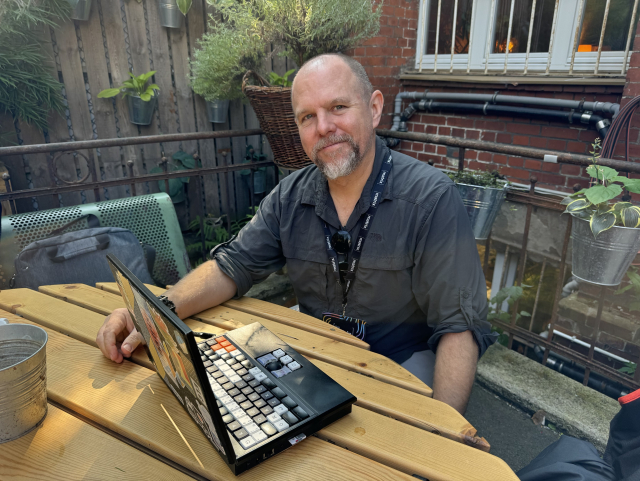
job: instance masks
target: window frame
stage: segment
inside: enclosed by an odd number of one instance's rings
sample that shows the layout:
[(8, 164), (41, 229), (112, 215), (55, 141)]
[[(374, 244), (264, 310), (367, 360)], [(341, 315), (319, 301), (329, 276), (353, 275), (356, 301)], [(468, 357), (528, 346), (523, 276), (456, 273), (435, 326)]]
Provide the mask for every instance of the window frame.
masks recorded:
[[(601, 51), (598, 72), (594, 75), (598, 52), (576, 52), (572, 69), (571, 66), (574, 37), (578, 21), (583, 21), (578, 8), (581, 4), (586, 9), (586, 0), (559, 0), (555, 29), (552, 30), (551, 53), (530, 53), (525, 74), (526, 53), (509, 53), (505, 71), (505, 53), (490, 53), (487, 67), (486, 62), (487, 36), (494, 35), (497, 0), (474, 0), (470, 31), (470, 50), (468, 54), (453, 54), (453, 62), (450, 53), (437, 55), (437, 69), (434, 70), (435, 54), (428, 55), (425, 53), (427, 39), (423, 32), (428, 27), (430, 4), (439, 0), (420, 0), (416, 47), (415, 68), (423, 73), (436, 74), (461, 73), (494, 75), (498, 74), (515, 75), (545, 75), (549, 66), (548, 74), (552, 76), (571, 74), (581, 76), (589, 75), (619, 77), (625, 77), (629, 64), (633, 42), (633, 35), (624, 67), (625, 51)], [(560, 20), (570, 18), (570, 28), (567, 28), (567, 23)], [(491, 7), (495, 1), (493, 12)]]

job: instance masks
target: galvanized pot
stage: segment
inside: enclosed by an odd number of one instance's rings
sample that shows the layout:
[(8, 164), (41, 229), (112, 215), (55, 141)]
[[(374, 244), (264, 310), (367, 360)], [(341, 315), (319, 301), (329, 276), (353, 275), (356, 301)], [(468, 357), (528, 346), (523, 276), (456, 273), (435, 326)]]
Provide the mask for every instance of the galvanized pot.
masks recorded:
[(83, 21), (87, 21), (90, 15), (91, 7), (92, 0), (78, 0), (76, 4), (73, 8), (70, 18), (76, 20)]
[(171, 28), (180, 28), (182, 25), (184, 15), (180, 11), (177, 5), (176, 0), (159, 0), (159, 6), (160, 22), (161, 26)]
[(157, 102), (157, 93), (148, 101), (144, 101), (138, 96), (127, 96), (128, 101), (129, 113), (131, 123), (138, 125), (148, 125), (152, 123), (153, 115)]
[(506, 196), (506, 186), (502, 188), (484, 187), (458, 183), (456, 185), (461, 196), (470, 219), (476, 240), (486, 240), (491, 232), (492, 226)]
[(18, 438), (39, 426), (47, 414), (46, 369), (46, 351), (47, 335), (44, 330), (36, 326), (24, 324), (9, 324), (0, 326), (0, 444)]
[(228, 111), (229, 107), (229, 100), (215, 100), (213, 101), (207, 101), (206, 104), (207, 108), (208, 120), (212, 123), (225, 123), (227, 120)]
[(615, 286), (619, 285), (635, 257), (640, 249), (640, 229), (615, 226), (594, 238), (588, 221), (574, 216), (572, 226), (572, 274), (581, 280), (594, 284), (605, 286)]

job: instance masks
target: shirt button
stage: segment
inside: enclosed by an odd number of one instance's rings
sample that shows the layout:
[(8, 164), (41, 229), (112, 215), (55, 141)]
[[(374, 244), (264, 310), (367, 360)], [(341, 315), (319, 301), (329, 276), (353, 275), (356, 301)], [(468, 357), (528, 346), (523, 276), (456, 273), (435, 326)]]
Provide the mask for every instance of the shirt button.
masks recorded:
[(464, 292), (463, 294), (463, 298), (467, 299), (468, 297), (469, 299), (469, 294), (468, 292)]

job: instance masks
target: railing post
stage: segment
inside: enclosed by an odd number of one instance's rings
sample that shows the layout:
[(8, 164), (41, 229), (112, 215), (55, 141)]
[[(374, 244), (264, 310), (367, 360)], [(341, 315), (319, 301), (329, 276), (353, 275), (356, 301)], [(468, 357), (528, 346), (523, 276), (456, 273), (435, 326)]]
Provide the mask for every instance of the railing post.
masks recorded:
[(461, 172), (464, 170), (464, 166), (466, 149), (463, 147), (459, 147), (458, 152), (458, 171)]
[[(128, 161), (127, 159), (127, 164), (129, 171), (129, 175), (132, 179), (135, 177), (133, 167), (134, 163), (134, 159), (129, 159)], [(130, 183), (131, 193), (131, 197), (136, 196), (136, 191), (135, 182)], [(168, 189), (167, 192), (168, 194)]]
[[(598, 300), (598, 306), (594, 329), (593, 333), (591, 338), (589, 351), (588, 356), (588, 362), (591, 362), (593, 359), (594, 352), (599, 330), (602, 314), (604, 302), (604, 298), (606, 293), (604, 285), (600, 289), (600, 294)], [(583, 385), (587, 386), (591, 370), (588, 364), (585, 367), (584, 379), (583, 380)]]
[[(168, 160), (164, 153), (162, 151), (161, 164), (164, 173), (168, 173)], [(169, 183), (168, 179), (165, 179), (165, 190), (168, 196), (169, 195), (170, 195)]]
[[(5, 189), (7, 193), (8, 193), (12, 192), (12, 188), (10, 180), (10, 174), (6, 172), (2, 174), (2, 175), (5, 185)], [(13, 201), (13, 206), (11, 214), (17, 214), (17, 208), (15, 198)], [(11, 201), (8, 202), (8, 203), (11, 209)]]

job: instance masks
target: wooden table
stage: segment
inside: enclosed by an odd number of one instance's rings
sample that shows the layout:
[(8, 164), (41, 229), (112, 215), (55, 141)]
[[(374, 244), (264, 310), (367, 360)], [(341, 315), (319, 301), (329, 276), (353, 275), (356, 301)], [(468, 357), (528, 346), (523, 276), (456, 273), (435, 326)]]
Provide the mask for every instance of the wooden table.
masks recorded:
[[(195, 479), (229, 480), (236, 479), (154, 370), (143, 350), (137, 350), (131, 358), (119, 365), (104, 358), (94, 340), (106, 314), (124, 305), (114, 283), (104, 283), (93, 287), (77, 284), (40, 287), (40, 292), (27, 289), (0, 290), (0, 317), (7, 317), (12, 322), (34, 323), (44, 328), (49, 336), (47, 348), (47, 386), (50, 411), (40, 428), (12, 442), (0, 445), (0, 479)], [(455, 409), (431, 398), (432, 390), (396, 363), (369, 350), (367, 344), (316, 319), (266, 302), (246, 298), (204, 311), (185, 321), (192, 329), (219, 334), (258, 320), (359, 398), (352, 413), (295, 446), (240, 475), (240, 479), (262, 480), (415, 480), (414, 475), (431, 480), (518, 480), (505, 462), (488, 453), (490, 444), (476, 436), (476, 430)], [(164, 289), (149, 286), (158, 295)]]

